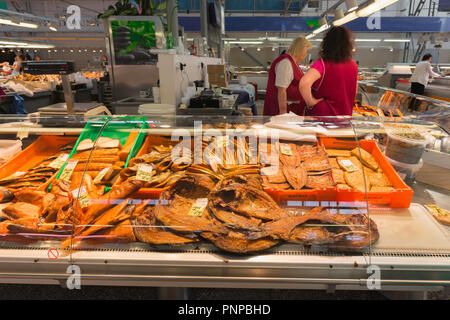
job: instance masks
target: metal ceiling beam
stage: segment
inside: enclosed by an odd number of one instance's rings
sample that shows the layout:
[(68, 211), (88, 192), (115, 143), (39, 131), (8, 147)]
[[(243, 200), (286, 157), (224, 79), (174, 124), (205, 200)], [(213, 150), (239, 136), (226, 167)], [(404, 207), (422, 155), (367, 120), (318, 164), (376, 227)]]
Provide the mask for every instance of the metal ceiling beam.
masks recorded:
[(294, 0), (285, 0), (285, 4), (284, 13), (285, 16), (288, 12), (291, 5), (293, 1)]

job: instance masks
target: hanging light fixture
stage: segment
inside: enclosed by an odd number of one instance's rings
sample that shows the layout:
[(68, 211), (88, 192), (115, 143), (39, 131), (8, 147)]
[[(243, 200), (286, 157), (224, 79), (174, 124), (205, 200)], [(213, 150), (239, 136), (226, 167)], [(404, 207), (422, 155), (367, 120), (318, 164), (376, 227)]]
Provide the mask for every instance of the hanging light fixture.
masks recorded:
[(361, 17), (366, 17), (376, 12), (381, 10), (390, 5), (398, 1), (399, 0), (372, 0), (369, 4), (362, 8), (358, 10), (358, 15)]
[(39, 27), (39, 25), (34, 23), (30, 23), (18, 21), (18, 24), (10, 20), (12, 19), (8, 19), (0, 18), (0, 24), (15, 26), (19, 27), (30, 28), (34, 28), (34, 29)]
[(49, 29), (53, 31), (57, 31), (56, 25), (54, 23), (50, 22), (47, 24), (47, 25)]
[(358, 5), (357, 0), (345, 0), (346, 7), (347, 9), (347, 13), (354, 11), (358, 8)]
[(342, 9), (338, 9), (335, 13), (335, 20), (333, 21), (333, 25), (336, 26), (340, 26), (349, 22), (359, 17), (355, 11), (350, 12), (345, 15)]
[(326, 17), (322, 17), (318, 19), (320, 20), (319, 21), (320, 27), (314, 30), (313, 33), (315, 35), (316, 35), (326, 30), (330, 27), (327, 21)]

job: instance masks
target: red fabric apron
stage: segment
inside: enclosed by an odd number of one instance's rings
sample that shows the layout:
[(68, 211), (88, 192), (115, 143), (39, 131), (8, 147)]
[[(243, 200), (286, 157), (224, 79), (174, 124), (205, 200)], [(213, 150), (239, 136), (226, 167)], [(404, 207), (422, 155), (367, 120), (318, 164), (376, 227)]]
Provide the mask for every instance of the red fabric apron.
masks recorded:
[(299, 84), (300, 80), (303, 76), (303, 73), (299, 67), (295, 62), (291, 56), (287, 54), (282, 54), (276, 59), (275, 59), (270, 68), (269, 73), (265, 99), (264, 106), (264, 116), (273, 116), (279, 114), (278, 95), (278, 90), (275, 85), (276, 77), (276, 72), (275, 72), (277, 64), (283, 59), (288, 58), (292, 65), (293, 72), (294, 78), (286, 90), (287, 94), (287, 101), (299, 101), (299, 103), (291, 104), (287, 104), (287, 112), (291, 111), (299, 115), (303, 115), (305, 103), (300, 93), (299, 88)]
[(321, 59), (319, 60), (323, 62), (324, 71), (322, 77), (313, 84), (312, 88), (313, 96), (317, 99), (323, 98), (324, 100), (319, 103), (311, 110), (306, 110), (306, 115), (311, 116), (336, 116), (340, 115), (347, 116), (351, 116), (355, 97), (356, 95), (356, 90), (358, 71), (358, 65), (351, 59), (347, 62), (338, 63), (328, 62)]

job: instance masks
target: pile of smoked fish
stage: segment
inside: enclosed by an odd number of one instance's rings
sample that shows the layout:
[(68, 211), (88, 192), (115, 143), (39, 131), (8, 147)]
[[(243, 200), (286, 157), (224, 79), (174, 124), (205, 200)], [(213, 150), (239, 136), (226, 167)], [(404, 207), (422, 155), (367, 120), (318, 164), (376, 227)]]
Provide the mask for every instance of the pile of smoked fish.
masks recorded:
[(256, 174), (241, 174), (238, 168), (236, 173), (218, 178), (217, 174), (202, 173), (198, 170), (190, 170), (170, 187), (163, 191), (157, 204), (153, 206), (149, 200), (137, 200), (132, 197), (144, 184), (141, 180), (131, 179), (126, 180), (118, 187), (103, 195), (95, 184), (88, 178), (82, 182), (86, 192), (85, 197), (76, 196), (70, 190), (70, 184), (63, 180), (55, 180), (51, 192), (25, 189), (15, 194), (17, 201), (11, 204), (3, 210), (8, 219), (0, 223), (0, 235), (5, 236), (17, 236), (26, 233), (28, 238), (36, 240), (48, 239), (57, 234), (62, 241), (62, 248), (67, 249), (80, 246), (81, 240), (90, 241), (94, 238), (97, 244), (108, 241), (129, 243), (138, 241), (154, 245), (181, 245), (206, 241), (227, 252), (243, 254), (262, 251), (286, 242), (299, 244), (306, 248), (316, 245), (326, 246), (335, 250), (357, 250), (365, 248), (376, 241), (379, 236), (376, 225), (367, 215), (356, 212), (352, 214), (341, 214), (319, 207), (305, 213), (280, 208), (264, 190), (260, 177)]
[(8, 177), (4, 178), (0, 180), (0, 186), (4, 187), (8, 189), (13, 192), (21, 190), (23, 188), (28, 188), (35, 189), (39, 188), (44, 185), (59, 171), (60, 167), (56, 166), (54, 161), (59, 157), (64, 154), (69, 154), (72, 150), (74, 146), (73, 144), (69, 144), (60, 148), (55, 154), (48, 158), (40, 162), (40, 163), (24, 172), (18, 172)]
[(394, 189), (389, 179), (380, 167), (378, 163), (371, 154), (361, 148), (357, 148), (350, 150), (330, 149), (326, 150), (332, 167), (332, 172), (333, 180), (337, 183), (337, 188), (341, 190), (346, 189), (352, 189), (364, 192), (386, 192), (393, 191)]
[(71, 190), (78, 188), (82, 180), (89, 176), (97, 186), (109, 187), (113, 185), (115, 181), (119, 178), (119, 174), (125, 165), (126, 156), (121, 153), (122, 148), (123, 148), (118, 139), (114, 139), (105, 137), (100, 137), (94, 142), (90, 139), (82, 140), (78, 145), (75, 152), (69, 161), (75, 163), (74, 169), (65, 180), (70, 181)]
[[(318, 207), (305, 211), (281, 208), (263, 188), (295, 189), (323, 187), (336, 185), (335, 177), (337, 168), (334, 160), (339, 164), (339, 157), (347, 157), (360, 171), (367, 166), (377, 175), (383, 174), (368, 155), (362, 152), (352, 156), (353, 151), (337, 155), (336, 151), (325, 150), (323, 147), (297, 143), (259, 144), (254, 151), (248, 140), (239, 138), (233, 139), (205, 139), (201, 145), (205, 153), (200, 164), (192, 164), (192, 150), (178, 150), (182, 156), (174, 161), (171, 156), (175, 147), (170, 145), (150, 146), (147, 152), (132, 159), (129, 167), (121, 170), (111, 191), (104, 193), (104, 184), (94, 182), (103, 160), (111, 158), (106, 164), (121, 167), (117, 154), (121, 148), (116, 141), (107, 141), (93, 149), (88, 140), (73, 157), (80, 161), (89, 161), (87, 169), (83, 167), (84, 176), (75, 183), (71, 180), (53, 179), (51, 191), (25, 187), (10, 191), (14, 200), (3, 209), (0, 225), (0, 240), (23, 242), (29, 242), (56, 238), (62, 240), (62, 249), (76, 248), (84, 243), (100, 244), (108, 241), (129, 243), (140, 242), (154, 246), (163, 245), (175, 246), (208, 242), (226, 252), (242, 254), (263, 251), (283, 243), (299, 244), (306, 248), (313, 246), (323, 246), (335, 250), (360, 250), (376, 242), (379, 236), (376, 224), (367, 215), (360, 212), (341, 214), (336, 210)], [(152, 201), (139, 194), (140, 190), (149, 186), (163, 188), (158, 202)], [(346, 184), (355, 188), (361, 185), (353, 182), (357, 179), (343, 173)], [(142, 179), (139, 169), (142, 164), (152, 167), (151, 172)], [(279, 158), (278, 171), (271, 169), (271, 157)], [(223, 154), (217, 151), (222, 144), (235, 146)], [(96, 168), (90, 170), (91, 159)], [(228, 158), (226, 162), (219, 161), (220, 157)], [(256, 154), (258, 158), (252, 164), (252, 159)]]

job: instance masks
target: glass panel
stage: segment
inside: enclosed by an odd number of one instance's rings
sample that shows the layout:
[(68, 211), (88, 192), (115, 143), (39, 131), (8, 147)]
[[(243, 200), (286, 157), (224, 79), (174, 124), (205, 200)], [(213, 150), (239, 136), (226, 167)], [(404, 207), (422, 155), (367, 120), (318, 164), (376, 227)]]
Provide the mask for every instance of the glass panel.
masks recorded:
[(379, 86), (368, 81), (359, 81), (358, 91), (361, 102), (356, 105), (355, 113), (359, 115), (377, 117), (404, 117), (436, 122), (448, 131), (450, 130), (450, 104), (449, 102), (415, 94), (401, 90)]
[(196, 116), (158, 117), (0, 117), (1, 138), (12, 144), (21, 137), (22, 151), (13, 158), (5, 158), (0, 174), (4, 200), (0, 247), (20, 246), (68, 249), (72, 252), (89, 249), (133, 249), (158, 251), (205, 250), (219, 254), (264, 255), (281, 252), (335, 255), (366, 255), (370, 252), (448, 252), (450, 244), (441, 224), (444, 214), (432, 205), (448, 210), (448, 134), (434, 123), (415, 119), (357, 117), (353, 118), (253, 117)]
[[(378, 121), (361, 117), (352, 121), (357, 136), (361, 138), (359, 147), (369, 152), (373, 159), (369, 155), (362, 153), (363, 164), (370, 168), (367, 189), (367, 198), (371, 220), (378, 226), (379, 240), (373, 244), (371, 254), (401, 254), (405, 253), (414, 254), (446, 253), (450, 248), (450, 239), (443, 223), (448, 215), (444, 211), (450, 209), (449, 202), (448, 180), (450, 173), (449, 150), (445, 149), (448, 139), (448, 135), (444, 130), (434, 123), (416, 119), (396, 118), (385, 118)], [(378, 168), (372, 167), (373, 160), (378, 164)], [(368, 144), (374, 146), (369, 149)]]

